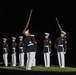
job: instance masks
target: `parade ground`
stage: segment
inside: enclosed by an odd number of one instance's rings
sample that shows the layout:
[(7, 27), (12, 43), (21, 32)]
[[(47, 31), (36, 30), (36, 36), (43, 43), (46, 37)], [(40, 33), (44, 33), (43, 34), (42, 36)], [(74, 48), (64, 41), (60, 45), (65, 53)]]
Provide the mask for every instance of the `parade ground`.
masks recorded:
[(34, 74), (32, 75), (36, 74), (34, 75), (39, 74), (37, 75), (41, 74), (45, 74), (44, 75), (48, 74), (49, 75), (49, 74), (54, 75), (55, 74), (62, 75), (66, 74), (64, 75), (71, 75), (69, 74), (74, 75), (75, 74), (76, 75), (76, 68), (74, 67), (67, 67), (67, 66), (64, 68), (59, 68), (59, 66), (52, 65), (48, 68), (49, 67), (44, 67), (44, 65), (38, 65), (34, 67), (33, 66), (31, 71), (27, 71), (26, 68), (26, 66), (22, 67), (18, 66), (14, 67), (10, 66), (10, 64), (10, 62), (8, 67), (6, 67), (4, 66), (3, 63), (0, 63), (1, 67), (0, 65), (0, 71), (1, 75), (5, 75), (3, 74), (7, 75), (5, 74), (9, 75), (13, 74), (11, 75), (18, 75), (16, 74), (20, 75), (18, 74), (22, 75), (29, 74)]

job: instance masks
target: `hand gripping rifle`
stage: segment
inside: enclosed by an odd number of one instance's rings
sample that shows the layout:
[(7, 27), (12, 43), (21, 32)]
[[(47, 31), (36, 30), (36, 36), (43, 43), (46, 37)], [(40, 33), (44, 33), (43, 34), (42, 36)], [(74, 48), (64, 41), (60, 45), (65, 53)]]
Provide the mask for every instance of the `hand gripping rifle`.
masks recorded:
[(28, 20), (24, 29), (22, 33), (23, 34), (24, 34), (29, 25), (31, 17), (33, 10), (31, 10), (29, 16)]

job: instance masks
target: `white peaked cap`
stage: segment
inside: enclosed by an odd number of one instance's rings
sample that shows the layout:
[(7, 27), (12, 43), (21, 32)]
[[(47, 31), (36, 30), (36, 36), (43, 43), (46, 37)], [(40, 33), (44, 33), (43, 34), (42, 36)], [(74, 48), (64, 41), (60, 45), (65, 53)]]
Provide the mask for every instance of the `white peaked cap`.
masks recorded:
[(23, 36), (19, 36), (19, 38), (23, 38)]
[(48, 33), (46, 33), (44, 34), (49, 36), (51, 34)]
[(17, 39), (15, 38), (17, 37), (12, 37), (13, 40)]
[(31, 34), (30, 36), (34, 37), (36, 35)]
[(5, 38), (3, 38), (3, 40), (8, 40)]
[(29, 30), (27, 30), (26, 29), (25, 34), (28, 34), (29, 32)]
[(66, 35), (66, 32), (64, 31), (62, 31), (60, 32)]

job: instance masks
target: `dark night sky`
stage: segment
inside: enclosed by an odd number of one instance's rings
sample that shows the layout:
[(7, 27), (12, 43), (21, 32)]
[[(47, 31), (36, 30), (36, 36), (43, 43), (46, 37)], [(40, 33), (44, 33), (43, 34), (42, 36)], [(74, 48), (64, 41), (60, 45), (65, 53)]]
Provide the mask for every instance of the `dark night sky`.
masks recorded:
[[(18, 36), (21, 35), (22, 35), (22, 31), (24, 28), (28, 19), (29, 14), (31, 9), (33, 9), (34, 10), (32, 16), (29, 26), (30, 33), (34, 34), (36, 35), (36, 39), (38, 42), (37, 60), (37, 64), (43, 64), (43, 55), (42, 51), (43, 46), (44, 32), (48, 32), (52, 35), (50, 35), (50, 39), (52, 40), (52, 48), (51, 61), (51, 65), (56, 65), (58, 64), (57, 61), (56, 49), (54, 47), (54, 43), (57, 37), (59, 36), (60, 32), (57, 25), (55, 18), (56, 17), (58, 18), (61, 25), (66, 32), (68, 37), (68, 49), (66, 57), (66, 65), (69, 66), (76, 66), (76, 60), (75, 62), (76, 55), (75, 57), (76, 53), (75, 41), (76, 43), (75, 34), (76, 30), (75, 32), (76, 27), (75, 29), (76, 21), (75, 22), (76, 14), (76, 7), (74, 3), (75, 2), (67, 2), (61, 1), (63, 2), (59, 2), (49, 1), (51, 0), (44, 1), (42, 2), (38, 0), (39, 1), (34, 0), (36, 1), (29, 0), (31, 1), (20, 0), (16, 1), (18, 0), (2, 0), (0, 3), (0, 16), (1, 20), (0, 25), (1, 26), (0, 29), (0, 51), (1, 49), (0, 53), (1, 57), (0, 55), (0, 61), (2, 61), (2, 38), (4, 37), (8, 38), (8, 43), (10, 47), (9, 52), (10, 53), (11, 53), (11, 38), (12, 36), (16, 36), (17, 38), (17, 44), (18, 42)], [(10, 56), (10, 54), (8, 55)], [(18, 53), (18, 50), (17, 51)], [(10, 62), (10, 59), (9, 60)]]

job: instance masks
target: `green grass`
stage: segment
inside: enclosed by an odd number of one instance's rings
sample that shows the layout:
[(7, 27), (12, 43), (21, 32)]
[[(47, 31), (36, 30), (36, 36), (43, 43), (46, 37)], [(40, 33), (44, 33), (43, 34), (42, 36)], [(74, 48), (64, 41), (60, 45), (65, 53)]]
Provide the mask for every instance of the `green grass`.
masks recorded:
[[(76, 68), (71, 67), (59, 68), (59, 66), (55, 66), (53, 65), (48, 68), (43, 66), (44, 65), (38, 65), (40, 66), (32, 67), (32, 71), (42, 71), (47, 72), (45, 71), (50, 72), (48, 71), (53, 72), (76, 72)], [(26, 71), (26, 67), (25, 66), (23, 67), (18, 66), (14, 67), (10, 66), (6, 67), (4, 66), (0, 66), (0, 70), (1, 69), (13, 70)], [(0, 62), (0, 64), (1, 64), (1, 63)]]
[(48, 68), (42, 66), (39, 66), (31, 68), (35, 71), (45, 71), (58, 72), (76, 72), (76, 68), (69, 67), (63, 68), (59, 68), (59, 66), (52, 66)]

